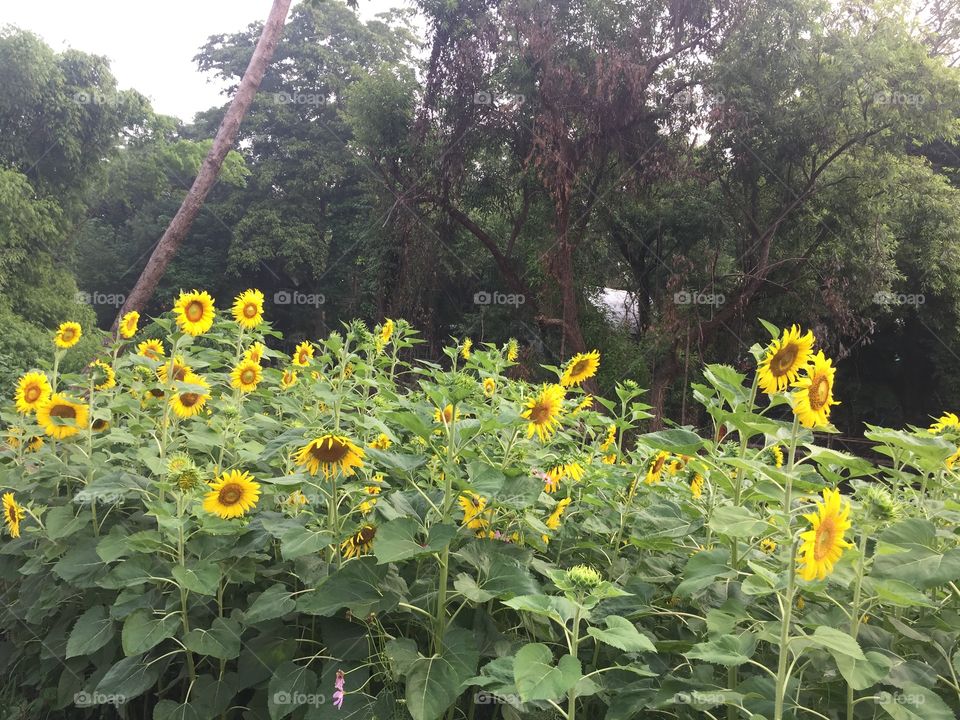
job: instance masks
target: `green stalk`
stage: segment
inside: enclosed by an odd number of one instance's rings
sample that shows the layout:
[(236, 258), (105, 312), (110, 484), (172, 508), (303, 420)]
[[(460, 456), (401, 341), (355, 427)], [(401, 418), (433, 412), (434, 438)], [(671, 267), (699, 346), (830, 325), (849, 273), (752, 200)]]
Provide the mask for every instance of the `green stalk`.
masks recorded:
[(782, 608), (782, 620), (775, 699), (774, 720), (782, 720), (785, 696), (788, 680), (787, 664), (789, 653), (790, 625), (792, 618), (796, 578), (796, 560), (797, 542), (793, 539), (792, 526), (792, 482), (795, 465), (796, 449), (799, 430), (799, 417), (795, 415), (792, 429), (787, 478), (784, 491), (784, 519), (787, 535), (790, 540), (788, 582)]
[[(863, 580), (866, 562), (866, 551), (867, 533), (862, 531), (859, 546), (860, 556), (858, 562), (857, 575), (854, 592), (850, 624), (850, 635), (856, 643), (859, 630), (861, 611), (860, 613)], [(854, 720), (854, 689), (848, 682), (847, 689), (847, 720)]]
[[(184, 511), (183, 496), (182, 491), (177, 498), (178, 534), (178, 562), (181, 567), (185, 567), (185, 544), (183, 528), (183, 515)], [(184, 587), (180, 585), (181, 621), (185, 637), (190, 631), (187, 597), (187, 591)], [(188, 670), (192, 687), (197, 678), (193, 654), (189, 649), (185, 649)]]
[[(578, 648), (580, 640), (581, 606), (578, 601), (574, 619), (571, 646), (572, 650), (571, 654), (576, 658), (578, 654)], [(576, 708), (576, 686), (568, 690), (568, 699), (567, 720), (575, 720)]]
[[(446, 624), (446, 609), (450, 551), (449, 544), (442, 551), (439, 561), (439, 572), (437, 604), (435, 619), (435, 635), (434, 640), (435, 650), (438, 654), (442, 650)], [(455, 458), (454, 443), (454, 424), (456, 416), (456, 405), (453, 404), (451, 420), (447, 428), (448, 435), (447, 464), (444, 473), (444, 496), (442, 508), (442, 523), (449, 523), (451, 510), (453, 503), (453, 486), (452, 469)]]

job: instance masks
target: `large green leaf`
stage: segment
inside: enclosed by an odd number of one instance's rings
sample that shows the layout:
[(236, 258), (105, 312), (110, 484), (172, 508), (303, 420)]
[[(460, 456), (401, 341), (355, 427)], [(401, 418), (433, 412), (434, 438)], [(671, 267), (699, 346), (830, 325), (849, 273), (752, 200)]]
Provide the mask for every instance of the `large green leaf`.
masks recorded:
[(927, 688), (916, 684), (907, 684), (899, 692), (882, 691), (876, 704), (895, 720), (956, 720), (956, 715), (937, 693)]
[(296, 603), (291, 594), (282, 583), (276, 583), (262, 592), (245, 612), (243, 618), (244, 624), (251, 625), (277, 618), (292, 612), (296, 608)]
[(453, 665), (446, 659), (437, 655), (418, 658), (411, 664), (407, 675), (405, 696), (407, 709), (414, 720), (437, 720), (443, 716), (459, 695), (460, 678)]
[(241, 631), (239, 623), (232, 619), (218, 617), (213, 620), (212, 626), (208, 629), (193, 629), (184, 637), (184, 643), (188, 649), (199, 654), (213, 657), (223, 660), (230, 660), (236, 658), (240, 653), (241, 641), (240, 637)]
[(320, 583), (315, 591), (301, 595), (297, 602), (297, 608), (304, 613), (323, 616), (332, 616), (346, 606), (356, 616), (365, 616), (372, 612), (385, 612), (397, 606), (402, 582), (389, 565), (378, 565), (375, 557), (365, 556), (347, 562), (336, 572)]
[(514, 682), (522, 702), (541, 700), (555, 700), (562, 697), (579, 682), (582, 676), (580, 662), (571, 655), (565, 655), (555, 667), (553, 663), (553, 655), (549, 647), (540, 643), (532, 643), (523, 646), (515, 655), (514, 666)]
[(683, 655), (690, 659), (698, 659), (703, 661), (728, 667), (738, 666), (747, 662), (752, 656), (757, 644), (756, 637), (749, 633), (744, 633), (740, 635), (723, 635), (696, 645)]
[(210, 596), (216, 596), (219, 590), (220, 576), (220, 569), (216, 563), (200, 561), (187, 566), (175, 565), (172, 571), (173, 578), (183, 587), (198, 594)]
[(129, 656), (145, 653), (166, 639), (172, 637), (180, 626), (181, 620), (178, 614), (155, 615), (150, 609), (140, 609), (130, 614), (125, 620), (122, 631), (122, 646), (125, 654)]
[(124, 703), (140, 695), (156, 683), (161, 671), (161, 663), (156, 662), (149, 664), (145, 656), (140, 655), (123, 658), (113, 665), (102, 678), (96, 688), (96, 693), (104, 695), (124, 698)]
[(769, 529), (768, 523), (761, 519), (747, 508), (733, 505), (725, 505), (714, 509), (708, 525), (715, 531), (720, 534), (735, 538), (744, 538), (755, 537), (766, 533)]
[(607, 644), (627, 652), (656, 652), (656, 648), (648, 637), (639, 632), (633, 624), (625, 618), (611, 614), (604, 619), (607, 629), (603, 630), (593, 627), (588, 628), (588, 634)]
[(67, 658), (91, 654), (105, 645), (115, 636), (115, 626), (106, 609), (103, 605), (94, 605), (89, 608), (76, 620), (67, 642), (66, 651)]
[(317, 680), (316, 674), (305, 666), (290, 662), (285, 662), (273, 671), (269, 684), (267, 700), (268, 711), (271, 720), (278, 720), (292, 713), (314, 696), (316, 696)]

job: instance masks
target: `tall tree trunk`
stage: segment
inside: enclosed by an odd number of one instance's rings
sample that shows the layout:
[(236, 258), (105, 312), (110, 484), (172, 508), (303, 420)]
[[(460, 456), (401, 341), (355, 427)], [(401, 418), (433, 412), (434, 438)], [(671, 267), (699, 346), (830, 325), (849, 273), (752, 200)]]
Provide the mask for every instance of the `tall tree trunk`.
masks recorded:
[(216, 180), (226, 156), (233, 146), (240, 126), (257, 92), (283, 31), (291, 0), (274, 0), (263, 30), (233, 99), (220, 125), (211, 148), (202, 165), (198, 174), (187, 195), (151, 255), (145, 267), (113, 323), (114, 334), (124, 313), (134, 310), (142, 310), (155, 291), (156, 287), (186, 236)]

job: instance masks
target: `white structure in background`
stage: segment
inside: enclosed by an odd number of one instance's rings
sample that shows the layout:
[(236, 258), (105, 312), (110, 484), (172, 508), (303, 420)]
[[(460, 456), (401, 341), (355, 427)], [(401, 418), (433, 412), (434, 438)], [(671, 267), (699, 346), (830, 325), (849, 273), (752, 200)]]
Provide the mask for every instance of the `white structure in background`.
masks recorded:
[(631, 333), (639, 332), (640, 320), (640, 315), (638, 311), (638, 298), (628, 291), (609, 288), (601, 288), (589, 294), (590, 301), (607, 319), (613, 325), (621, 327)]

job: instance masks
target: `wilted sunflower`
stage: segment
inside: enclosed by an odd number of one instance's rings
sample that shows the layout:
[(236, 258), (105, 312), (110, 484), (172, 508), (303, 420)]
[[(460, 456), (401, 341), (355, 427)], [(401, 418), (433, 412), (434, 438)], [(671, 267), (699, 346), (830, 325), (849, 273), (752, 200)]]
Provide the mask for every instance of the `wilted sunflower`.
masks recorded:
[(667, 462), (670, 458), (670, 454), (664, 451), (659, 451), (653, 457), (648, 465), (647, 471), (645, 477), (645, 483), (651, 485), (660, 482)]
[(560, 380), (560, 384), (564, 387), (569, 387), (577, 385), (594, 376), (599, 368), (600, 360), (600, 354), (596, 349), (588, 353), (580, 353), (571, 358), (565, 368)]
[(71, 348), (78, 343), (82, 335), (82, 329), (80, 324), (76, 322), (64, 322), (59, 327), (55, 335), (54, 340), (56, 346), (63, 349)]
[(799, 327), (794, 325), (789, 329), (785, 329), (782, 338), (772, 341), (758, 367), (758, 384), (763, 392), (771, 394), (784, 390), (788, 385), (796, 380), (800, 371), (807, 363), (810, 357), (815, 339), (811, 331), (802, 335)]
[(253, 330), (263, 321), (263, 314), (264, 294), (258, 289), (248, 289), (236, 297), (232, 309), (232, 314), (236, 322), (244, 329)]
[(487, 499), (473, 492), (467, 491), (459, 495), (458, 502), (464, 513), (463, 524), (470, 529), (477, 531), (485, 530), (489, 525), (489, 519), (485, 516), (487, 504)]
[(800, 535), (802, 543), (799, 549), (801, 566), (800, 571), (801, 577), (805, 580), (823, 579), (832, 572), (835, 564), (841, 557), (844, 549), (854, 546), (850, 543), (844, 540), (844, 534), (852, 526), (849, 519), (850, 503), (844, 503), (839, 490), (823, 489), (823, 502), (817, 502), (818, 512), (804, 515), (813, 527)]
[(832, 366), (832, 361), (825, 358), (822, 351), (818, 351), (805, 371), (805, 376), (793, 384), (797, 390), (793, 393), (794, 403), (794, 412), (802, 425), (809, 428), (826, 427), (829, 423), (831, 406), (840, 403), (833, 400), (833, 389), (835, 370)]
[(203, 377), (190, 371), (183, 379), (183, 383), (192, 386), (197, 386), (197, 389), (186, 389), (174, 392), (169, 400), (176, 415), (183, 419), (192, 417), (200, 413), (209, 397), (209, 385)]
[(368, 446), (374, 449), (383, 450), (389, 449), (393, 443), (386, 434), (380, 433), (374, 440), (367, 444)]
[(148, 339), (138, 344), (137, 353), (142, 356), (155, 361), (159, 360), (165, 356), (165, 349), (161, 340), (157, 339)]
[(214, 299), (205, 291), (194, 290), (190, 292), (181, 292), (174, 306), (175, 317), (177, 325), (183, 332), (192, 336), (198, 336), (207, 332), (212, 326), (215, 315)]
[(297, 345), (292, 357), (293, 364), (302, 367), (307, 367), (314, 356), (314, 346), (308, 341), (304, 341)]
[(46, 400), (37, 408), (37, 422), (43, 427), (46, 434), (59, 439), (64, 439), (76, 434), (82, 429), (86, 429), (88, 421), (88, 406), (71, 400), (62, 394), (56, 393)]
[(539, 395), (532, 398), (527, 402), (526, 409), (521, 412), (521, 417), (529, 421), (527, 432), (527, 438), (532, 437), (535, 432), (543, 443), (548, 440), (558, 428), (565, 391), (560, 385), (553, 384), (544, 386)]
[(471, 338), (467, 337), (464, 341), (461, 348), (461, 355), (463, 359), (467, 360), (471, 357), (472, 349), (472, 342)]
[(97, 374), (95, 380), (102, 376), (101, 381), (94, 386), (95, 390), (100, 391), (112, 388), (116, 386), (116, 377), (113, 368), (102, 360), (96, 359), (88, 366)]
[(36, 410), (49, 396), (52, 390), (49, 381), (43, 372), (33, 371), (23, 375), (18, 381), (15, 397), (17, 411), (22, 414), (28, 414)]
[(256, 342), (244, 352), (243, 359), (252, 361), (258, 364), (262, 363), (265, 351), (265, 347), (261, 342)]
[(168, 377), (172, 377), (173, 381), (184, 382), (187, 375), (193, 372), (191, 367), (186, 364), (184, 358), (178, 355), (169, 362), (164, 362), (157, 370), (157, 377), (164, 383), (168, 383)]
[(137, 333), (140, 316), (139, 312), (135, 311), (132, 311), (125, 314), (122, 318), (118, 327), (120, 335), (125, 339), (130, 339)]
[(231, 387), (241, 390), (243, 392), (250, 392), (255, 390), (262, 379), (262, 369), (260, 365), (250, 360), (243, 360), (231, 371)]
[(370, 553), (372, 550), (374, 540), (376, 536), (376, 527), (368, 524), (361, 527), (360, 529), (341, 544), (341, 550), (345, 558), (348, 559)]
[(496, 390), (496, 381), (492, 378), (488, 377), (483, 379), (483, 387), (485, 396), (489, 398), (495, 394)]
[(16, 501), (12, 492), (8, 492), (3, 495), (3, 507), (4, 517), (9, 533), (12, 538), (20, 538), (20, 523), (26, 517), (25, 509)]
[(315, 475), (321, 469), (327, 479), (338, 470), (345, 476), (354, 475), (354, 468), (363, 466), (364, 451), (353, 443), (346, 437), (327, 434), (311, 441), (299, 451), (295, 457), (295, 461), (299, 465), (305, 466), (311, 475)]
[(284, 389), (288, 389), (297, 383), (298, 379), (297, 372), (291, 369), (286, 369), (281, 378), (281, 387)]
[(203, 508), (206, 512), (219, 516), (225, 520), (242, 516), (256, 505), (260, 494), (260, 486), (249, 473), (233, 470), (222, 475), (218, 480), (211, 484), (211, 491), (204, 497)]
[(938, 434), (948, 430), (956, 430), (960, 429), (960, 417), (953, 413), (945, 413), (933, 423), (930, 427), (930, 431)]

